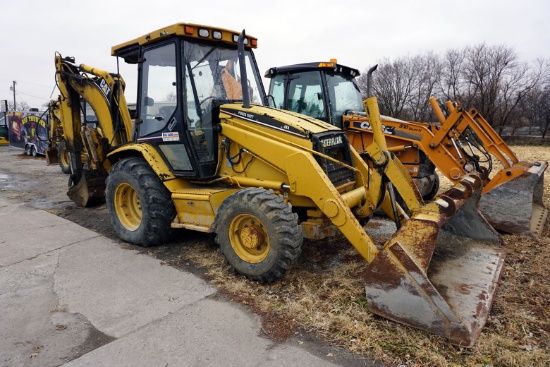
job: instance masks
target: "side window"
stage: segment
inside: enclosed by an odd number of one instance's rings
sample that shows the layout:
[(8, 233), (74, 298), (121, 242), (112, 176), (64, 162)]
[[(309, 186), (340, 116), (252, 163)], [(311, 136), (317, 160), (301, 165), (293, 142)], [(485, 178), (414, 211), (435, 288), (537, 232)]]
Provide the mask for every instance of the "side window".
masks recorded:
[(301, 73), (299, 78), (290, 80), (288, 99), (287, 103), (288, 109), (306, 115), (316, 118), (326, 118), (326, 112), (321, 89), (321, 78), (320, 73), (316, 71)]
[(363, 111), (362, 100), (359, 89), (353, 80), (354, 79), (346, 78), (338, 74), (334, 75), (327, 74), (326, 76), (332, 115), (334, 122), (337, 126), (341, 127), (343, 115), (348, 111), (352, 111), (359, 112)]
[(273, 97), (273, 99), (270, 98), (269, 101), (270, 103), (275, 102), (275, 108), (282, 109), (284, 108), (284, 83), (285, 83), (283, 75), (277, 75), (271, 79), (269, 95)]
[(143, 65), (143, 72), (141, 89), (140, 114), (139, 118), (142, 122), (139, 128), (139, 136), (141, 137), (157, 133), (164, 129), (176, 109), (177, 103), (176, 95), (177, 91), (176, 86), (176, 60), (175, 45), (173, 43), (144, 52), (145, 61)]

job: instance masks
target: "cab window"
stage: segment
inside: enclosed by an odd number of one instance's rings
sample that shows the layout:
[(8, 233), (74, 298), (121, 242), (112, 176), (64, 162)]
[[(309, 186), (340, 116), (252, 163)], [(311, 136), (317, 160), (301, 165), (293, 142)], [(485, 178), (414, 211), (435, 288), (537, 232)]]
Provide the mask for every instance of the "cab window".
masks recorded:
[(144, 53), (143, 73), (141, 89), (140, 114), (139, 137), (160, 135), (160, 133), (170, 120), (176, 109), (177, 104), (176, 71), (176, 61), (175, 44), (171, 43), (154, 49), (148, 50)]

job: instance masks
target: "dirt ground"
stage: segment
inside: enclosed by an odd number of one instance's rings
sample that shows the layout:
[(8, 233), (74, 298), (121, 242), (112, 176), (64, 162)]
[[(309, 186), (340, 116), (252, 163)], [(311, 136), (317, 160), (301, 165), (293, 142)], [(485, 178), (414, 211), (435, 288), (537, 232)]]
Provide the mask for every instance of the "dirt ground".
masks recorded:
[[(469, 349), (452, 346), (444, 339), (378, 317), (367, 311), (361, 274), (365, 262), (342, 236), (318, 242), (305, 241), (302, 254), (298, 262), (283, 279), (267, 285), (251, 282), (231, 272), (219, 252), (212, 235), (182, 230), (176, 240), (168, 245), (140, 250), (161, 260), (163, 264), (187, 270), (199, 275), (218, 287), (228, 297), (249, 307), (263, 317), (263, 333), (275, 340), (282, 340), (301, 333), (345, 349), (358, 355), (367, 355), (391, 366), (550, 366), (550, 234), (549, 217), (541, 238), (507, 235), (502, 236), (507, 252), (502, 278), (488, 321), (476, 345)], [(2, 163), (0, 171), (0, 190), (10, 190), (12, 195), (35, 207), (47, 210), (119, 242), (112, 228), (105, 205), (89, 208), (77, 208), (65, 195), (68, 176), (51, 167), (46, 170), (33, 168), (22, 174)], [(526, 160), (550, 160), (550, 147), (534, 147), (512, 146), (519, 157)], [(25, 161), (45, 159), (24, 156), (21, 152), (0, 147), (1, 157), (25, 165)], [(550, 176), (546, 172), (544, 199), (546, 207), (550, 207)], [(134, 245), (125, 244), (128, 248), (137, 249)]]

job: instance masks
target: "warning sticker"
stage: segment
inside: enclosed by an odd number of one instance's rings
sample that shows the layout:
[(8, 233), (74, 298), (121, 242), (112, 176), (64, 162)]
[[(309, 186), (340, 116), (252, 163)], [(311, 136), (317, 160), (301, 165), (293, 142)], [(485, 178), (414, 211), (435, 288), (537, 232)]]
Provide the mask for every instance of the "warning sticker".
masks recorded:
[(165, 132), (167, 133), (162, 133), (162, 140), (165, 141), (179, 141), (179, 133), (177, 132)]

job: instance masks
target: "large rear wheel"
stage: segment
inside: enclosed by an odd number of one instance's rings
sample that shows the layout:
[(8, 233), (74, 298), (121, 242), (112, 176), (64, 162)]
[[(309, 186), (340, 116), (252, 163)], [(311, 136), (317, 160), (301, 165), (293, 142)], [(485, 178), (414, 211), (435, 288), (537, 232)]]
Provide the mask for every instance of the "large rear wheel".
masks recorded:
[(118, 236), (123, 240), (144, 247), (163, 244), (169, 241), (173, 236), (175, 229), (171, 228), (171, 222), (175, 218), (176, 212), (170, 193), (144, 159), (136, 157), (130, 157), (117, 162), (112, 168), (107, 179), (106, 188), (106, 204), (109, 211), (112, 224)]
[(298, 224), (298, 216), (293, 212), (290, 204), (284, 202), (283, 198), (272, 191), (261, 188), (247, 188), (236, 192), (227, 198), (222, 204), (218, 210), (215, 223), (216, 239), (225, 257), (234, 270), (250, 279), (263, 282), (271, 282), (282, 276), (300, 255), (303, 240), (301, 228)]
[(66, 143), (63, 139), (62, 141), (60, 141), (57, 147), (59, 164), (62, 172), (68, 174), (71, 172), (70, 169), (70, 160), (67, 148)]

